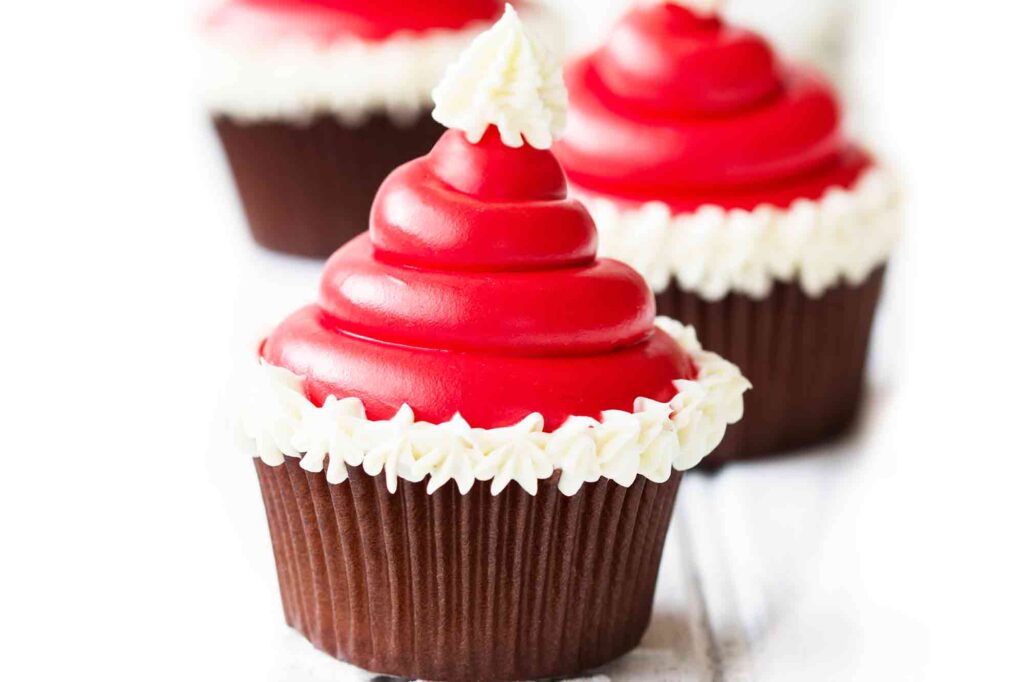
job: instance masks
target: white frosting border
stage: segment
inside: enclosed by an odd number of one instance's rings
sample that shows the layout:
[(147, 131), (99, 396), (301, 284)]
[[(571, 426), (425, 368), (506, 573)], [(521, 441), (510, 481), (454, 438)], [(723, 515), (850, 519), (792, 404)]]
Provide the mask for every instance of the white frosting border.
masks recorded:
[(305, 121), (319, 114), (329, 113), (350, 124), (357, 124), (373, 113), (387, 113), (399, 124), (410, 122), (431, 106), (431, 92), (440, 80), (449, 64), (456, 60), (473, 38), (489, 26), (489, 22), (475, 22), (461, 29), (436, 29), (420, 33), (402, 32), (382, 41), (367, 41), (349, 38), (326, 45), (301, 35), (290, 36), (268, 44), (256, 44), (244, 34), (225, 27), (204, 30), (200, 36), (203, 68), (202, 89), (204, 102), (210, 111), (244, 121), (276, 120), (280, 119)]
[(707, 205), (692, 213), (673, 214), (666, 204), (653, 201), (636, 208), (624, 208), (613, 200), (573, 187), (573, 194), (589, 208), (600, 232), (600, 255), (624, 261), (639, 271), (657, 293), (665, 290), (674, 276), (680, 288), (714, 302), (735, 291), (760, 300), (769, 294), (775, 281), (798, 282), (808, 296), (818, 297), (841, 281), (859, 286), (876, 267), (887, 261), (899, 240), (901, 221), (898, 185), (891, 173), (877, 167), (866, 171), (850, 189), (832, 187), (817, 201), (801, 199), (784, 209), (764, 204), (751, 211)]
[[(436, 29), (420, 32), (400, 32), (382, 41), (366, 41), (348, 37), (327, 45), (303, 35), (283, 37), (271, 43), (256, 43), (244, 32), (228, 26), (206, 28), (198, 34), (202, 62), (201, 92), (207, 110), (245, 122), (280, 120), (305, 122), (320, 114), (332, 114), (348, 125), (357, 125), (374, 113), (385, 113), (398, 125), (408, 125), (432, 108), (432, 91), (474, 38), (491, 26), (493, 21), (476, 21), (460, 29)], [(560, 44), (562, 30), (548, 9), (533, 3), (518, 3), (517, 8), (530, 29), (541, 35), (545, 44)]]
[(559, 491), (571, 497), (585, 484), (604, 478), (629, 487), (640, 475), (656, 483), (666, 482), (673, 472), (693, 468), (721, 442), (727, 426), (742, 419), (744, 392), (752, 387), (736, 366), (702, 348), (693, 329), (668, 318), (658, 318), (657, 325), (677, 341), (699, 367), (698, 379), (675, 381), (676, 395), (666, 404), (638, 397), (633, 412), (605, 411), (600, 420), (573, 416), (551, 433), (543, 432), (543, 416), (533, 413), (514, 426), (491, 429), (473, 428), (458, 414), (442, 425), (416, 421), (412, 409), (405, 405), (389, 420), (368, 420), (360, 399), (329, 397), (321, 408), (314, 405), (304, 394), (302, 376), (259, 360), (236, 423), (240, 448), (271, 466), (281, 466), (287, 457), (301, 458), (300, 467), (316, 474), (326, 469), (327, 483), (340, 484), (348, 479), (347, 466), (360, 467), (372, 477), (384, 473), (389, 491), (395, 494), (399, 478), (417, 483), (429, 478), (427, 490), (430, 495), (452, 480), (465, 495), (477, 481), (491, 481), (491, 494), (498, 495), (513, 481), (534, 496), (540, 482), (560, 470)]

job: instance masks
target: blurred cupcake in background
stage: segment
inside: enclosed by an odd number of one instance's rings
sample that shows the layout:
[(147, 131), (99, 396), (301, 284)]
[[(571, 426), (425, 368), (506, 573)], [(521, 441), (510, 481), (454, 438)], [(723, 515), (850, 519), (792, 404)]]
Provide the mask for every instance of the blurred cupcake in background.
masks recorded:
[(892, 179), (867, 151), (844, 134), (839, 103), (830, 85), (812, 70), (780, 60), (760, 35), (725, 23), (715, 12), (715, 2), (640, 2), (616, 24), (605, 42), (567, 68), (570, 108), (567, 133), (556, 149), (576, 196), (591, 208), (601, 234), (601, 254), (623, 260), (642, 272), (656, 293), (659, 312), (700, 328), (706, 346), (735, 360), (754, 385), (745, 418), (712, 457), (712, 463), (775, 453), (813, 444), (841, 433), (854, 417), (861, 399), (867, 350), (886, 263), (899, 233), (897, 195)]
[[(272, 250), (322, 258), (366, 228), (372, 200), (381, 182), (396, 166), (429, 151), (443, 129), (430, 118), (430, 94), (448, 66), (473, 37), (499, 17), (505, 2), (498, 0), (434, 0), (428, 3), (399, 0), (227, 0), (206, 14), (202, 27), (205, 97), (236, 182), (245, 213), (256, 241)], [(552, 32), (554, 23), (548, 14), (527, 5), (524, 16)]]
[[(848, 51), (851, 20), (858, 0), (728, 0), (723, 9), (728, 18), (762, 32), (784, 53), (822, 69), (832, 77), (840, 77), (843, 72)], [(575, 50), (588, 48), (600, 40), (617, 18), (639, 0), (541, 0), (568, 20), (566, 25), (570, 47)]]

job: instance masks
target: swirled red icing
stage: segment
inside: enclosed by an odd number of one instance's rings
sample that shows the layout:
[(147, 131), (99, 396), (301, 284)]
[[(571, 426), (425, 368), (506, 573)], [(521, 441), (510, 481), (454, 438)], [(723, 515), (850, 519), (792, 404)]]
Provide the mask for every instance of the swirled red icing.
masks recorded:
[(673, 3), (655, 3), (637, 6), (616, 25), (604, 45), (570, 65), (565, 76), (571, 97), (567, 132), (555, 149), (572, 183), (587, 191), (619, 198), (628, 202), (663, 201), (679, 212), (691, 211), (706, 203), (748, 210), (765, 203), (785, 207), (798, 198), (817, 199), (831, 186), (850, 187), (872, 161), (842, 133), (840, 108), (831, 86), (811, 70), (781, 63), (762, 36), (727, 24), (715, 15), (701, 15)]
[(244, 25), (256, 36), (269, 40), (295, 35), (326, 43), (348, 38), (370, 41), (381, 41), (403, 31), (421, 32), (432, 29), (461, 29), (474, 22), (495, 20), (500, 15), (504, 2), (500, 0), (432, 0), (428, 2), (401, 0), (229, 0), (207, 18), (211, 28), (225, 23), (234, 26)]
[(448, 131), (429, 155), (398, 168), (382, 185), (372, 214), (370, 231), (338, 250), (325, 266), (318, 304), (301, 309), (277, 328), (264, 344), (261, 354), (271, 363), (305, 376), (308, 395), (318, 405), (329, 395), (362, 398), (370, 419), (388, 419), (406, 402), (421, 420), (440, 424), (458, 412), (473, 426), (492, 428), (514, 424), (535, 411), (543, 415), (549, 431), (573, 415), (597, 417), (607, 409), (631, 410), (638, 396), (666, 402), (675, 395), (674, 380), (696, 378), (693, 363), (670, 337), (654, 327), (654, 299), (640, 275), (619, 261), (596, 259), (597, 233), (589, 215), (578, 202), (568, 199), (565, 175), (551, 151), (505, 147), (492, 127), (478, 145), (470, 144), (461, 131)]

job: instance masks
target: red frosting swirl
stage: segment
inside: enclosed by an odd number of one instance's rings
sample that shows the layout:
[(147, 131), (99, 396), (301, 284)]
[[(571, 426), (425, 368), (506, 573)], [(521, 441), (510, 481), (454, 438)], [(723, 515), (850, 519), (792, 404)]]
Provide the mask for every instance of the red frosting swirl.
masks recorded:
[(504, 4), (503, 0), (432, 0), (428, 2), (412, 2), (407, 0), (263, 0), (229, 0), (208, 18), (212, 27), (225, 23), (247, 25), (252, 32), (268, 39), (295, 34), (328, 44), (347, 37), (370, 41), (382, 41), (402, 31), (420, 32), (432, 29), (461, 29), (474, 22), (492, 21), (498, 17)]
[(567, 198), (566, 178), (552, 153), (528, 147), (508, 149), (492, 127), (478, 145), (470, 144), (461, 131), (448, 131), (429, 155), (398, 168), (382, 185), (373, 210), (370, 231), (341, 248), (325, 265), (319, 304), (302, 309), (285, 321), (267, 340), (261, 352), (269, 362), (305, 376), (311, 400), (320, 403), (330, 394), (362, 398), (371, 419), (387, 419), (407, 402), (421, 420), (439, 423), (460, 412), (472, 425), (487, 428), (510, 425), (537, 411), (544, 416), (547, 429), (557, 428), (570, 415), (598, 417), (606, 409), (632, 410), (638, 396), (666, 402), (676, 393), (673, 380), (694, 378), (697, 371), (673, 339), (654, 327), (654, 297), (638, 273), (618, 261), (596, 259), (596, 228), (581, 204)]
[(785, 207), (798, 198), (818, 199), (830, 186), (851, 186), (871, 161), (864, 152), (850, 143), (842, 133), (840, 107), (830, 86), (812, 71), (780, 64), (765, 40), (753, 32), (727, 25), (718, 16), (705, 16), (669, 2), (637, 6), (616, 25), (605, 45), (568, 67), (566, 77), (571, 98), (567, 134), (555, 149), (571, 181), (583, 189), (636, 202), (662, 200), (678, 211), (690, 211), (709, 203), (731, 208), (751, 209), (764, 202)]

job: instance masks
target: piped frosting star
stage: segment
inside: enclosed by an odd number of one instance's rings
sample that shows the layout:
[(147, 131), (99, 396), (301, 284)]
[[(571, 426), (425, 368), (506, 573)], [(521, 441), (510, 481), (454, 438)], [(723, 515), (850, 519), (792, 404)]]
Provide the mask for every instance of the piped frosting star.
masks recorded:
[(476, 38), (460, 59), (449, 67), (444, 78), (432, 94), (436, 105), (432, 116), (447, 128), (462, 130), (470, 142), (477, 143), (492, 124), (498, 129), (503, 143), (510, 147), (521, 147), (525, 142), (538, 149), (549, 149), (566, 126), (567, 94), (560, 65), (550, 52), (529, 34), (512, 6), (508, 3), (503, 17), (493, 27)]

